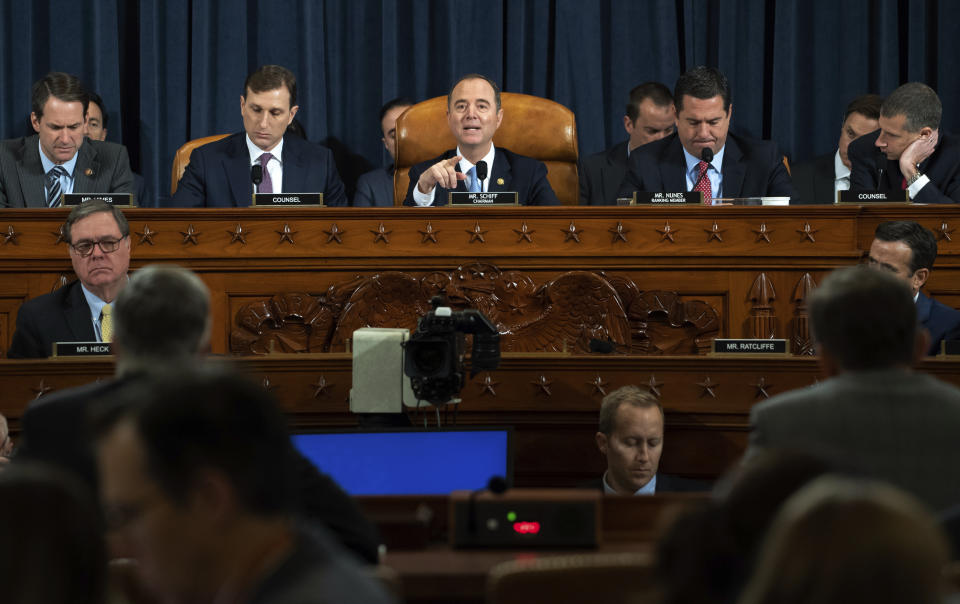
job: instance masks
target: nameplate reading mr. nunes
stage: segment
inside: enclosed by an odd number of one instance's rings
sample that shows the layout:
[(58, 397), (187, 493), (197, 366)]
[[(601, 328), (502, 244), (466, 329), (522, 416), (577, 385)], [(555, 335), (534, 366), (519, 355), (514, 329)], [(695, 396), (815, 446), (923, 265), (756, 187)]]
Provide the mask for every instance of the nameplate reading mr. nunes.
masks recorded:
[(749, 354), (750, 355), (786, 355), (789, 351), (787, 339), (715, 339), (713, 342), (713, 353), (718, 354), (741, 355)]
[(323, 193), (253, 193), (252, 206), (273, 207), (314, 206), (323, 206)]
[(860, 190), (846, 190), (837, 192), (837, 204), (859, 204), (882, 203), (910, 203), (909, 193), (905, 190), (870, 191)]
[(117, 206), (128, 207), (135, 207), (134, 198), (133, 194), (127, 193), (70, 193), (62, 195), (62, 206), (76, 206), (88, 201), (95, 200), (103, 201)]
[(112, 352), (110, 343), (102, 342), (57, 342), (54, 344), (53, 357), (97, 356), (110, 355)]
[(648, 192), (638, 191), (634, 193), (636, 205), (703, 205), (703, 197), (702, 193), (698, 191), (678, 192)]
[(496, 191), (483, 193), (477, 192), (448, 192), (448, 205), (452, 207), (461, 207), (468, 206), (472, 207), (481, 206), (514, 206), (519, 205), (518, 196), (517, 192)]

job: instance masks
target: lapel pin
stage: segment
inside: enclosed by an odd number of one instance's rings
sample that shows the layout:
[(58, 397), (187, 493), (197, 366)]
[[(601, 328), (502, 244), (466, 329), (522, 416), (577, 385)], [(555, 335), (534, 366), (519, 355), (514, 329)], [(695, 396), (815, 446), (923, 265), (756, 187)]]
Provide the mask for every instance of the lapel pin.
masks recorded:
[(504, 185), (504, 179), (502, 178), (498, 178), (497, 180), (497, 184), (500, 185)]
[(89, 177), (90, 176), (93, 174), (93, 170), (91, 168), (87, 168), (84, 172), (85, 175)]

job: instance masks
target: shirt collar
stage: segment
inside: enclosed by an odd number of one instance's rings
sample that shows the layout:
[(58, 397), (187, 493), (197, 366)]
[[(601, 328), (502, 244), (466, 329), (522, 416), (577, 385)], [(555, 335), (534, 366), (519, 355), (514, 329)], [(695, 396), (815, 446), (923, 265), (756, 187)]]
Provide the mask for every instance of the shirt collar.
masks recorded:
[[(38, 147), (44, 173), (48, 173), (56, 164), (45, 155), (38, 139)], [(73, 178), (73, 174), (76, 166), (79, 149), (78, 150), (71, 159), (61, 165), (66, 170), (67, 174), (70, 178)]]
[[(471, 169), (476, 165), (471, 163), (465, 158), (458, 145), (455, 153), (462, 158), (459, 162), (459, 164), (462, 173), (466, 174)], [(495, 154), (495, 148), (492, 142), (490, 144), (490, 149), (486, 155), (480, 160), (486, 162), (488, 167), (488, 179), (491, 171)]]
[(103, 306), (107, 304), (107, 303), (88, 290), (81, 281), (81, 288), (91, 312), (91, 316), (94, 321), (98, 321), (101, 315)]
[[(634, 496), (643, 495), (655, 495), (657, 476), (655, 473), (649, 482), (634, 493)], [(607, 477), (607, 472), (605, 472), (602, 478), (602, 482), (604, 493), (613, 495), (618, 493), (608, 484), (606, 477)]]
[(850, 178), (851, 170), (843, 163), (838, 149), (835, 155), (834, 167), (835, 173), (835, 180), (848, 179)]
[[(686, 149), (682, 147), (684, 155), (688, 173), (693, 172), (697, 177), (697, 167), (701, 159), (690, 154)], [(718, 166), (722, 167), (722, 163), (725, 147), (725, 145), (716, 153), (710, 163), (710, 168), (718, 174), (722, 171), (716, 167)]]
[(267, 152), (255, 145), (250, 138), (248, 134), (245, 134), (245, 138), (250, 158), (250, 162), (251, 166), (256, 163), (259, 163), (260, 156), (264, 153), (269, 153), (278, 161), (282, 164), (282, 151), (285, 139), (281, 138), (277, 145), (271, 150)]

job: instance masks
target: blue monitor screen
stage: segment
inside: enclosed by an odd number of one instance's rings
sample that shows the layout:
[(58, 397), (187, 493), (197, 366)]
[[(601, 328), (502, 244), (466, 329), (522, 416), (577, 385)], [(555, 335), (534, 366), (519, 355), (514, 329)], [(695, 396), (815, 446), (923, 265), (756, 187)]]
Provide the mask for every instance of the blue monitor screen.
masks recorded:
[(351, 495), (406, 495), (448, 494), (455, 490), (472, 490), (485, 488), (491, 476), (501, 476), (510, 483), (512, 479), (512, 431), (508, 429), (455, 429), (451, 430), (416, 430), (302, 433), (292, 436), (294, 444), (316, 467), (333, 478)]

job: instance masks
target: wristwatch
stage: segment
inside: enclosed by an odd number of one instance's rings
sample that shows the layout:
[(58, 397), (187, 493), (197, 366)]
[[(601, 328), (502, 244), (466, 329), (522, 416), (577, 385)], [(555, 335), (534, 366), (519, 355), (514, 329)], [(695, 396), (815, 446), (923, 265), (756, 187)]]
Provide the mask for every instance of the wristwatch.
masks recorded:
[(907, 187), (908, 187), (915, 183), (923, 174), (919, 171), (920, 164), (916, 162), (915, 167), (916, 170), (914, 174), (907, 179), (906, 183)]

